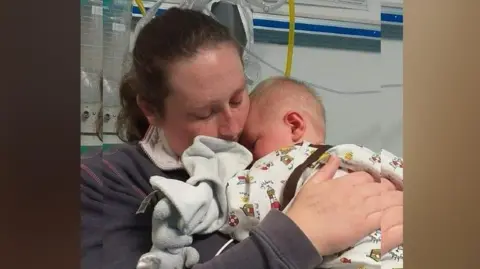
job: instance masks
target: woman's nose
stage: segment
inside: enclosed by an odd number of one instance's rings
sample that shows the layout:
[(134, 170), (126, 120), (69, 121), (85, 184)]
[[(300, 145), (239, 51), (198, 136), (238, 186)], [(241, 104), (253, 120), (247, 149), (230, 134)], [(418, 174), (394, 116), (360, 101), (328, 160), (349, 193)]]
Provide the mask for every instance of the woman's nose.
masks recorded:
[(235, 120), (233, 116), (230, 111), (226, 111), (223, 116), (219, 125), (219, 138), (232, 141), (238, 141), (240, 133), (241, 133), (242, 126), (239, 126), (239, 125)]
[(240, 133), (241, 128), (239, 128), (237, 124), (232, 121), (230, 121), (230, 123), (222, 127), (220, 127), (219, 132), (219, 137), (226, 140), (234, 141), (238, 141)]

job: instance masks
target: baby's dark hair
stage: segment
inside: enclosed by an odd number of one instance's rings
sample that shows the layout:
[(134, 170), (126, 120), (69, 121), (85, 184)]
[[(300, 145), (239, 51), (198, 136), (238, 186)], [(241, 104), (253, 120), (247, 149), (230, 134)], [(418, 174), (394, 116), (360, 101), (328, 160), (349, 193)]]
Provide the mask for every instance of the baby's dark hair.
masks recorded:
[(124, 76), (120, 86), (121, 109), (117, 121), (117, 133), (122, 140), (132, 142), (141, 140), (149, 127), (149, 123), (137, 103), (137, 97), (147, 104), (158, 117), (164, 117), (164, 103), (172, 89), (169, 84), (169, 66), (176, 61), (193, 57), (199, 50), (217, 46), (225, 43), (229, 43), (236, 47), (241, 58), (243, 50), (230, 33), (229, 29), (211, 17), (198, 11), (176, 8), (170, 8), (161, 15), (152, 19), (138, 34), (133, 52), (133, 65), (130, 71)]

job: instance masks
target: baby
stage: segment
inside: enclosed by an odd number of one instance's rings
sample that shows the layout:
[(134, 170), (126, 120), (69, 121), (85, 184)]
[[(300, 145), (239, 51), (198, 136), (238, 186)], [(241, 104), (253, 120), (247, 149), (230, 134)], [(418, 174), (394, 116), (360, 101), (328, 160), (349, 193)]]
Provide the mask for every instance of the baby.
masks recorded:
[[(322, 103), (308, 87), (296, 81), (286, 78), (273, 78), (260, 83), (251, 95), (251, 110), (240, 142), (244, 145), (209, 137), (197, 137), (192, 145), (182, 156), (182, 161), (191, 178), (186, 182), (175, 181), (160, 177), (152, 177), (150, 181), (154, 189), (161, 194), (162, 199), (155, 205), (152, 226), (153, 247), (151, 251), (140, 258), (137, 268), (141, 269), (190, 267), (199, 261), (198, 253), (190, 246), (192, 234), (210, 233), (218, 230), (231, 236), (233, 240), (242, 240), (248, 237), (249, 233), (271, 209), (287, 211), (291, 202), (300, 188), (319, 167), (323, 165), (330, 155), (337, 155), (342, 161), (341, 168), (334, 177), (339, 177), (353, 171), (366, 171), (378, 178), (382, 177), (390, 179), (398, 186), (403, 186), (403, 161), (384, 150), (379, 155), (363, 147), (349, 144), (334, 146), (324, 145), (325, 131), (325, 113)], [(353, 268), (357, 269), (380, 268), (395, 269), (403, 267), (403, 251), (400, 246), (381, 257), (381, 234), (378, 230), (343, 252), (325, 258), (319, 268)], [(246, 147), (252, 152), (255, 161), (250, 167), (246, 167), (252, 162), (252, 156)]]
[[(339, 177), (353, 171), (366, 171), (378, 178), (383, 177), (391, 180), (399, 189), (403, 189), (403, 160), (384, 150), (378, 154), (364, 147), (348, 144), (333, 146), (324, 145), (325, 135), (325, 111), (321, 101), (309, 87), (300, 82), (287, 78), (280, 77), (269, 79), (258, 85), (251, 95), (251, 107), (246, 125), (240, 142), (252, 152), (255, 162), (251, 168), (240, 172), (227, 183), (227, 197), (230, 211), (229, 218), (230, 229), (224, 227), (223, 231), (233, 234), (233, 238), (240, 240), (248, 236), (248, 229), (241, 227), (242, 223), (249, 223), (245, 218), (250, 218), (251, 223), (258, 222), (270, 209), (274, 208), (286, 211), (291, 201), (304, 183), (332, 154), (338, 156), (341, 161), (341, 168), (334, 177)], [(403, 248), (396, 248), (380, 259), (381, 232), (378, 230), (362, 240), (349, 250), (327, 258), (318, 268), (381, 268), (403, 268)], [(274, 182), (270, 179), (279, 179)]]

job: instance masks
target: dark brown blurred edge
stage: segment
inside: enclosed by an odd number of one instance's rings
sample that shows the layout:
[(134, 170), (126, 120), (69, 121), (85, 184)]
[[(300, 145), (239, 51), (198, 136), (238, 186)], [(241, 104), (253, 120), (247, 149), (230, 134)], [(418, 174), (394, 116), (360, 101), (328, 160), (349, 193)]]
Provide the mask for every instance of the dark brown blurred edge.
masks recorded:
[(1, 154), (0, 179), (2, 214), (0, 229), (0, 268), (66, 268), (71, 269), (80, 268), (80, 246), (79, 239), (80, 225), (79, 202), (79, 150), (80, 56), (80, 36), (79, 3), (74, 1), (30, 1), (21, 3), (13, 2), (7, 3), (0, 11), (2, 41), (0, 41), (1, 81), (0, 113), (2, 120), (0, 135)]
[(470, 156), (480, 150), (478, 139), (480, 137), (478, 116), (480, 112), (478, 104), (479, 90), (480, 61), (479, 56), (478, 19), (479, 1), (468, 1), (427, 0), (421, 1), (405, 0), (404, 9), (404, 136), (405, 181), (405, 258), (404, 269), (415, 269), (480, 268), (477, 245), (480, 234), (479, 230), (480, 224), (479, 196), (480, 177), (477, 171), (478, 161)]

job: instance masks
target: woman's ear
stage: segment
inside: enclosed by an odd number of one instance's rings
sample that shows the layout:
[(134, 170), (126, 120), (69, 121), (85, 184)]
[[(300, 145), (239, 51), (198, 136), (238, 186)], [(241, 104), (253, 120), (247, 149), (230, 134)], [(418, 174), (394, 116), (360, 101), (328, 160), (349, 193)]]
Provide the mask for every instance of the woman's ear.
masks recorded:
[(306, 124), (304, 119), (298, 112), (292, 111), (290, 111), (285, 114), (284, 119), (285, 124), (290, 127), (292, 140), (295, 144), (296, 143), (303, 141), (303, 138), (306, 131)]
[(137, 95), (136, 100), (138, 106), (144, 115), (147, 119), (150, 125), (158, 125), (158, 119), (154, 111), (148, 103), (144, 101), (141, 97)]

